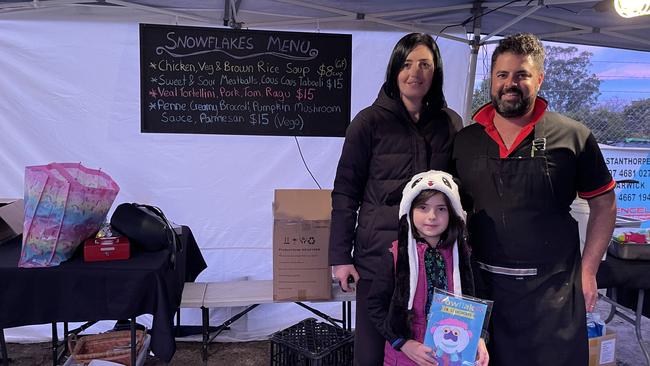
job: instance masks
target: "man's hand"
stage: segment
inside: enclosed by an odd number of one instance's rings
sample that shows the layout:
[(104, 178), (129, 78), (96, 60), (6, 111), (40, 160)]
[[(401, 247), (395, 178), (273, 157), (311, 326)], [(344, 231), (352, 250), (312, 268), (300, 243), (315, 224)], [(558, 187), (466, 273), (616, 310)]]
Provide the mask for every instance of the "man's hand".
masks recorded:
[(420, 366), (438, 366), (438, 362), (430, 356), (432, 349), (426, 346), (421, 343), (414, 340), (409, 340), (401, 347), (401, 351), (410, 359)]
[(477, 366), (488, 366), (489, 362), (489, 356), (485, 342), (483, 338), (480, 338), (478, 346), (477, 356), (475, 364)]
[(347, 280), (350, 275), (354, 278), (354, 282), (357, 283), (360, 277), (353, 264), (348, 264), (346, 265), (336, 265), (332, 267), (332, 272), (334, 276), (338, 279), (341, 289), (345, 292), (354, 291), (354, 289), (350, 287)]

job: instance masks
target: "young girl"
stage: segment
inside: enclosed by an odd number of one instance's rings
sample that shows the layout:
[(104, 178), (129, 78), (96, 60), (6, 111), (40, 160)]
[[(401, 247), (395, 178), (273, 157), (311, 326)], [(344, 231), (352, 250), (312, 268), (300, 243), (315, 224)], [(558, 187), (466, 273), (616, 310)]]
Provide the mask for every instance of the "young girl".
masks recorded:
[[(387, 341), (384, 350), (384, 365), (439, 365), (431, 356), (432, 349), (422, 344), (426, 329), (427, 315), (435, 287), (457, 294), (474, 295), (474, 286), (469, 257), (469, 248), (466, 242), (465, 215), (461, 205), (458, 188), (450, 174), (433, 170), (415, 175), (405, 186), (399, 210), (399, 226), (398, 239), (386, 253), (373, 281), (368, 298), (369, 315), (378, 330)], [(487, 366), (489, 358), (483, 337), (480, 339), (476, 365)]]

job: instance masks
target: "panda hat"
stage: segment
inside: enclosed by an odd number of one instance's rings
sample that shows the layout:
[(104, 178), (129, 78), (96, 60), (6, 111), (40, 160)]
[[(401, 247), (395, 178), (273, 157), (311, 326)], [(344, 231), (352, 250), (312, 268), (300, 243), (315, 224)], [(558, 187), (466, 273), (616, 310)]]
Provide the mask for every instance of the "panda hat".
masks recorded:
[[(435, 190), (444, 194), (448, 197), (452, 207), (453, 212), (465, 222), (466, 220), (466, 214), (462, 207), (460, 200), (459, 190), (457, 185), (450, 174), (440, 171), (432, 170), (415, 175), (406, 185), (403, 190), (399, 211), (400, 222), (405, 219), (408, 226), (408, 235), (406, 238), (400, 237), (399, 242), (405, 241), (408, 249), (409, 279), (409, 292), (408, 309), (412, 309), (415, 292), (417, 285), (417, 280), (419, 269), (416, 246), (415, 233), (413, 233), (412, 219), (410, 215), (413, 200), (424, 190)], [(457, 295), (461, 295), (461, 282), (459, 270), (459, 265), (458, 242), (456, 241), (453, 245), (452, 251), (453, 255), (453, 293)]]

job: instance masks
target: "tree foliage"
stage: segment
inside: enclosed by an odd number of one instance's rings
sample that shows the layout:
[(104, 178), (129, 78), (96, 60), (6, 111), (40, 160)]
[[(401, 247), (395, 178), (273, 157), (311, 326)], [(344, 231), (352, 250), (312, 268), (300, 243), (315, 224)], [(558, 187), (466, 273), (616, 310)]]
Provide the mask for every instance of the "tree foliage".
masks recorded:
[[(546, 46), (545, 78), (539, 94), (549, 102), (549, 109), (558, 112), (583, 123), (591, 130), (598, 141), (602, 143), (611, 143), (618, 142), (630, 137), (650, 139), (650, 98), (635, 101), (623, 106), (615, 101), (599, 102), (601, 80), (594, 74), (589, 72), (592, 54), (588, 52), (578, 52), (577, 48), (573, 46), (566, 47)], [(472, 108), (473, 112), (486, 103), (490, 102), (490, 79), (484, 79), (473, 92)]]
[(482, 106), (490, 101), (490, 79), (485, 79), (481, 81), (481, 82), (478, 88), (474, 90), (472, 101), (472, 113), (474, 113)]
[(635, 131), (627, 136), (625, 137), (650, 138), (650, 98), (634, 101), (625, 107), (622, 113), (624, 120), (624, 127), (626, 131)]
[(545, 78), (539, 94), (549, 102), (549, 109), (562, 113), (574, 112), (594, 107), (600, 94), (599, 90), (601, 81), (595, 74), (588, 72), (592, 53), (585, 51), (581, 52), (575, 47), (546, 46)]
[(625, 122), (622, 113), (614, 111), (613, 109), (606, 106), (603, 106), (596, 109), (584, 109), (567, 113), (567, 116), (583, 123), (592, 131), (597, 141), (604, 143), (610, 143), (623, 140), (626, 136), (624, 126)]
[[(579, 53), (577, 47), (546, 46), (545, 77), (539, 94), (549, 102), (549, 109), (562, 113), (576, 112), (586, 108), (591, 108), (596, 105), (601, 81), (595, 74), (588, 74), (592, 53), (584, 51)], [(490, 80), (485, 78), (474, 92), (474, 97), (472, 103), (472, 110), (476, 111), (482, 105), (490, 101)]]

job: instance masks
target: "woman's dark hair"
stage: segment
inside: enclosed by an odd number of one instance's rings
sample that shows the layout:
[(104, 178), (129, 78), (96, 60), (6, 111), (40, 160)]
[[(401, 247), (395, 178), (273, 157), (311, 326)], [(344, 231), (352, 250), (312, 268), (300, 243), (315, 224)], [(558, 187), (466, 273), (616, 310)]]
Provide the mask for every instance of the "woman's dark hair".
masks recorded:
[(449, 221), (447, 229), (440, 236), (441, 241), (438, 247), (441, 248), (446, 248), (451, 247), (455, 241), (464, 235), (464, 223), (460, 217), (455, 212), (448, 196), (445, 194), (437, 190), (430, 189), (421, 191), (413, 200), (409, 214), (411, 219), (412, 232), (416, 240), (422, 241), (416, 228), (413, 222), (413, 209), (419, 205), (423, 204), (436, 194), (441, 194), (443, 197), (449, 213)]
[(439, 49), (435, 41), (430, 35), (422, 33), (410, 33), (401, 38), (395, 46), (392, 52), (386, 73), (385, 93), (393, 99), (399, 99), (400, 95), (397, 79), (398, 74), (402, 69), (407, 57), (417, 46), (422, 45), (426, 46), (432, 53), (433, 57), (434, 69), (432, 83), (428, 92), (423, 99), (423, 105), (436, 111), (446, 106), (446, 103), (443, 92), (443, 64)]

